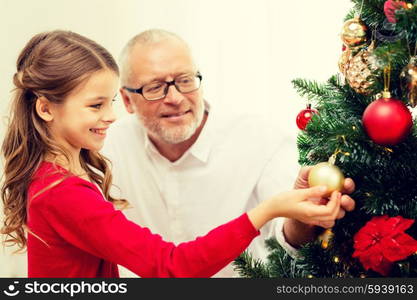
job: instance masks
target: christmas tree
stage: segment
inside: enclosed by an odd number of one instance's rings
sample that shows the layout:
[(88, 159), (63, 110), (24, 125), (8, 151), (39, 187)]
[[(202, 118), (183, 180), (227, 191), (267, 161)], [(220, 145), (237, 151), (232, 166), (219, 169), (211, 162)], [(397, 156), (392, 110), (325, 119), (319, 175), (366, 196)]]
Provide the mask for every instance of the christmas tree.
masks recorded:
[[(324, 232), (315, 241), (302, 246), (297, 257), (290, 257), (274, 238), (265, 241), (270, 252), (266, 262), (254, 260), (247, 251), (235, 261), (235, 267), (243, 277), (343, 277), (417, 277), (417, 221), (417, 170), (417, 130), (410, 111), (417, 103), (417, 1), (353, 0), (353, 8), (347, 15), (341, 31), (343, 46), (339, 65), (340, 73), (331, 77), (326, 83), (320, 84), (314, 81), (295, 79), (293, 83), (299, 94), (308, 99), (307, 108), (298, 115), (297, 124), (301, 130), (298, 137), (299, 161), (300, 165), (315, 165), (324, 161), (327, 168), (339, 168), (345, 177), (355, 180), (356, 190), (351, 196), (356, 202), (355, 210), (336, 222), (333, 228)], [(311, 182), (318, 179), (331, 180), (335, 178), (313, 178)]]

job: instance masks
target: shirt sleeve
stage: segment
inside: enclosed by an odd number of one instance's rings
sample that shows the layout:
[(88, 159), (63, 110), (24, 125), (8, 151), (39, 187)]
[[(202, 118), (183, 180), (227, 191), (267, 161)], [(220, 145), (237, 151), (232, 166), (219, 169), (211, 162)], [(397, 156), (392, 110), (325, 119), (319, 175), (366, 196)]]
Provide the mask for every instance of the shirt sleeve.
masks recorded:
[(129, 220), (109, 202), (104, 199), (101, 194), (86, 182), (67, 179), (64, 183), (51, 189), (47, 192), (49, 195), (43, 199), (43, 204), (39, 210), (55, 230), (59, 234), (68, 242), (81, 249), (96, 256), (123, 266), (142, 277), (209, 277), (213, 275), (237, 257), (259, 233), (253, 226), (246, 213), (227, 223), (214, 229), (204, 236), (176, 246), (172, 243), (163, 241), (161, 236), (151, 233), (149, 229), (143, 228)]

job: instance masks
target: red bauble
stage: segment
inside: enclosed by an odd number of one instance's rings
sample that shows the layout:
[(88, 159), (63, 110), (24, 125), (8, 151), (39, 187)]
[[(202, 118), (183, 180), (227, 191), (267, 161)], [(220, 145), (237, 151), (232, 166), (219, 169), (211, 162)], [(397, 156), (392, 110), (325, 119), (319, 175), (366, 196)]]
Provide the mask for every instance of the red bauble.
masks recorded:
[(399, 100), (391, 98), (382, 98), (372, 102), (365, 110), (362, 119), (363, 125), (369, 137), (376, 143), (382, 145), (395, 145), (401, 142), (409, 133), (413, 125), (412, 116), (407, 107)]
[(296, 123), (299, 129), (304, 130), (314, 114), (318, 113), (318, 111), (314, 109), (311, 109), (311, 105), (307, 105), (307, 108), (303, 110), (297, 115), (296, 119)]

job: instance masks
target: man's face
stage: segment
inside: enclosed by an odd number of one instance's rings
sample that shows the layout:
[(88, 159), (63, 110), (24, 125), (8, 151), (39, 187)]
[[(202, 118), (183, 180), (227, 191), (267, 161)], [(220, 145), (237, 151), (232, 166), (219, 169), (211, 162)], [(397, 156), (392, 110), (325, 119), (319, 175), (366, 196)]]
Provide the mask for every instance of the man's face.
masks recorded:
[[(142, 95), (129, 92), (125, 90), (121, 89), (125, 105), (129, 113), (136, 113), (152, 139), (171, 144), (175, 144), (180, 143), (190, 138), (201, 124), (204, 113), (204, 104), (201, 88), (189, 93), (180, 93), (175, 86), (171, 85), (165, 98), (158, 100), (150, 101), (145, 99)], [(176, 77), (188, 74), (195, 75), (197, 71), (189, 50), (182, 42), (174, 39), (167, 39), (148, 45), (136, 45), (132, 50), (129, 62), (131, 71), (127, 78), (126, 86), (135, 88), (139, 88), (146, 84), (164, 81), (173, 81)]]

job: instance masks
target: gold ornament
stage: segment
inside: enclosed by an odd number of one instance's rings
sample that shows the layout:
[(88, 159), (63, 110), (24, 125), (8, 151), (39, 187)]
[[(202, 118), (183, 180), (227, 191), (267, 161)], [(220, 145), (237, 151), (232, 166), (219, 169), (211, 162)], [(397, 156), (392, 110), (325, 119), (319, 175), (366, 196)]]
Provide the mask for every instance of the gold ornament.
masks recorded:
[(400, 75), (401, 85), (403, 89), (403, 93), (406, 93), (408, 99), (411, 106), (414, 107), (417, 105), (417, 58), (415, 55), (410, 61), (408, 65), (404, 67)]
[(354, 18), (349, 20), (345, 22), (342, 28), (341, 37), (342, 40), (345, 45), (351, 48), (355, 48), (364, 45), (367, 40), (367, 27), (358, 16)]
[(341, 73), (345, 74), (347, 65), (348, 65), (349, 59), (350, 61), (352, 54), (352, 52), (348, 47), (342, 54), (340, 58), (338, 63), (339, 69)]
[(363, 49), (350, 59), (347, 65), (346, 65), (344, 74), (347, 81), (352, 88), (358, 93), (366, 95), (369, 95), (371, 91), (369, 89), (374, 83), (373, 72), (377, 70), (376, 61), (372, 53), (374, 47), (374, 43), (372, 43), (367, 49)]
[(330, 196), (333, 191), (341, 191), (343, 187), (345, 177), (339, 168), (333, 164), (327, 162), (323, 162), (316, 165), (311, 169), (309, 173), (308, 180), (309, 186), (313, 187), (314, 186), (318, 186), (322, 185), (327, 186), (328, 192), (326, 196)]

